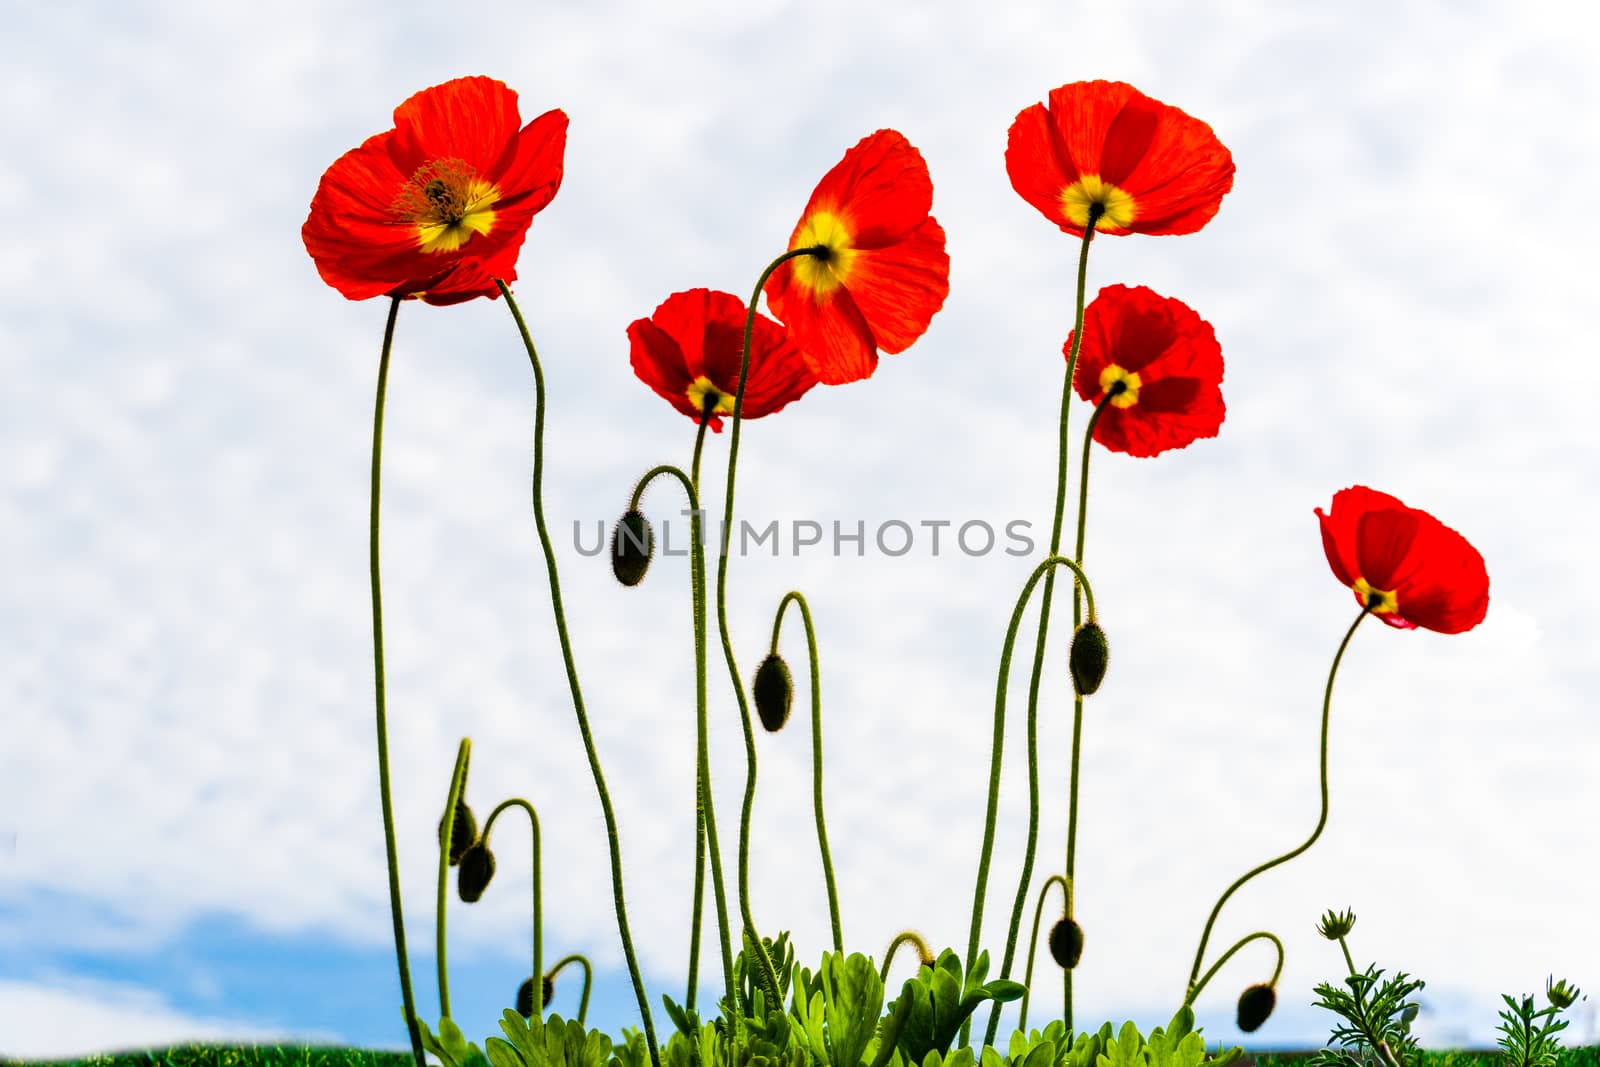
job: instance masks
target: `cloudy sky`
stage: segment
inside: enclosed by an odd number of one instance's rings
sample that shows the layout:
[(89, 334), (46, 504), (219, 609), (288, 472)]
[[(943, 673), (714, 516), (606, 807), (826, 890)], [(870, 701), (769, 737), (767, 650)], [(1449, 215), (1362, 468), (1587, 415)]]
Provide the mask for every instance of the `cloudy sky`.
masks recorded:
[[(371, 406), (385, 302), (350, 303), (320, 282), (298, 234), (320, 173), (416, 90), (467, 73), (489, 73), (520, 91), (524, 119), (558, 106), (571, 116), (564, 187), (530, 230), (516, 284), (551, 386), (546, 493), (584, 691), (620, 819), (629, 913), (659, 1031), (661, 993), (684, 996), (693, 853), (693, 686), (686, 560), (662, 559), (633, 591), (573, 547), (572, 524), (614, 518), (645, 468), (689, 461), (694, 427), (631, 375), (624, 329), (675, 290), (705, 285), (746, 295), (824, 172), (869, 131), (897, 128), (927, 157), (952, 262), (950, 298), (921, 342), (861, 383), (820, 389), (744, 433), (738, 494), (743, 517), (863, 524), (1025, 520), (1047, 538), (1075, 245), (1012, 192), (1003, 167), (1006, 130), (1017, 112), (1069, 80), (1120, 78), (1209, 122), (1235, 155), (1238, 180), (1213, 223), (1195, 236), (1096, 241), (1089, 285), (1146, 284), (1199, 310), (1224, 347), (1227, 419), (1218, 438), (1151, 460), (1097, 456), (1086, 561), (1114, 647), (1111, 675), (1085, 711), (1076, 869), (1087, 948), (1076, 977), (1076, 1022), (1163, 1025), (1178, 1005), (1206, 915), (1236, 875), (1301, 843), (1317, 822), (1320, 693), (1353, 601), (1327, 571), (1312, 511), (1344, 486), (1367, 483), (1434, 513), (1481, 549), (1493, 583), (1487, 622), (1463, 636), (1362, 627), (1347, 654), (1331, 711), (1329, 823), (1311, 851), (1237, 891), (1216, 923), (1206, 966), (1245, 933), (1273, 930), (1288, 951), (1275, 1014), (1249, 1045), (1320, 1046), (1333, 1025), (1311, 988), (1342, 977), (1342, 955), (1313, 929), (1327, 908), (1354, 908), (1353, 956), (1426, 979), (1417, 1031), (1426, 1047), (1492, 1046), (1501, 994), (1542, 991), (1547, 974), (1600, 986), (1600, 912), (1580, 905), (1596, 878), (1600, 578), (1593, 563), (1600, 442), (1593, 428), (1593, 176), (1600, 168), (1595, 14), (1573, 3), (1414, 2), (1043, 5), (780, 3), (396, 5), (288, 0), (281, 4), (30, 4), (7, 19), (0, 195), (9, 251), (0, 261), (0, 717), (0, 1053), (43, 1058), (204, 1037), (403, 1047), (376, 781), (366, 535)], [(510, 795), (529, 799), (542, 816), (546, 957), (585, 951), (599, 972), (589, 1022), (614, 1032), (638, 1020), (617, 937), (600, 809), (570, 708), (530, 506), (532, 377), (505, 306), (485, 300), (454, 308), (403, 307), (390, 377), (383, 522), (391, 767), (413, 978), (421, 1013), (435, 1020), (433, 836), (459, 738), (474, 740), (469, 799), (480, 814)], [(996, 666), (1027, 558), (961, 553), (947, 538), (895, 558), (822, 546), (733, 561), (729, 610), (742, 671), (754, 670), (783, 591), (808, 594), (822, 645), (828, 816), (848, 947), (878, 956), (901, 928), (964, 949), (983, 818)], [(789, 929), (812, 967), (829, 937), (810, 806), (810, 740), (794, 728), (763, 737), (751, 851), (753, 912), (765, 933)], [(480, 1042), (528, 972), (530, 849), (514, 819), (496, 839), (499, 874), (481, 904), (449, 911), (454, 1017)], [(1038, 879), (1064, 864), (1071, 701), (1059, 620), (1039, 714), (1045, 774)], [(984, 945), (998, 952), (1020, 868), (1028, 805), (1019, 703), (1010, 724)], [(730, 886), (744, 763), (736, 709), (714, 657), (711, 758)], [(1196, 1005), (1207, 1039), (1235, 1040), (1234, 1000), (1275, 965), (1262, 941), (1231, 959)], [(1571, 1044), (1600, 1040), (1593, 998), (1569, 1013)], [(720, 501), (726, 434), (707, 445), (706, 497)], [(645, 501), (659, 519), (683, 506), (664, 486)], [(717, 981), (715, 939), (706, 940), (704, 1004)], [(554, 1010), (575, 1012), (574, 977), (559, 984)], [(801, 632), (784, 639), (803, 679)]]

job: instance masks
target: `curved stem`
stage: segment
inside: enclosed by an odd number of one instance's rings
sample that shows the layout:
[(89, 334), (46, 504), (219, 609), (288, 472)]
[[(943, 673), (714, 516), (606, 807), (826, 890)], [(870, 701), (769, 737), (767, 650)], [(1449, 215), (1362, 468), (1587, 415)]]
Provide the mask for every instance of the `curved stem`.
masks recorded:
[(1060, 884), (1065, 898), (1067, 894), (1067, 882), (1063, 876), (1052, 874), (1041, 887), (1031, 930), (1024, 980), (1025, 991), (1021, 1001), (1018, 1028), (1022, 1033), (1027, 1034), (1026, 1022), (1031, 995), (1033, 970), (1039, 929), (1044, 901), (1052, 885)]
[[(984, 899), (994, 840), (1004, 733), (1005, 706), (1009, 674), (1015, 641), (1023, 612), (1032, 593), (1041, 578), (1059, 566), (1067, 567), (1075, 573), (1084, 586), (1092, 608), (1093, 600), (1092, 590), (1080, 567), (1075, 562), (1053, 554), (1033, 570), (1018, 599), (1011, 618), (1004, 644), (997, 681), (991, 763), (985, 830), (975, 891), (965, 968), (970, 971), (977, 957)], [(962, 1034), (962, 1042), (966, 1043), (966, 1033)]]
[(771, 1004), (781, 1004), (776, 971), (753, 921), (748, 888), (749, 824), (752, 812), (757, 769), (755, 742), (748, 702), (733, 651), (726, 610), (727, 573), (736, 480), (736, 465), (742, 425), (742, 409), (749, 369), (753, 328), (758, 303), (767, 280), (781, 264), (796, 257), (826, 252), (824, 245), (788, 250), (767, 266), (758, 279), (749, 304), (743, 338), (739, 379), (732, 421), (723, 519), (720, 538), (716, 598), (718, 626), (726, 661), (741, 717), (747, 756), (747, 779), (742, 807), (739, 846), (739, 901), (743, 923), (751, 933), (758, 965), (757, 976), (768, 992)]
[[(696, 485), (679, 469), (670, 465), (659, 465), (646, 473), (635, 487), (629, 508), (637, 509), (647, 487), (657, 476), (669, 476), (677, 479), (684, 488), (690, 506), (692, 551), (691, 568), (696, 674), (697, 738), (697, 837), (702, 830), (710, 849), (711, 868), (726, 992), (731, 1003), (737, 1003), (726, 896), (709, 773), (703, 535), (700, 519), (700, 504)], [(697, 865), (695, 922), (692, 938), (697, 949), (703, 886)], [(688, 987), (691, 1006), (698, 975)]]
[(552, 982), (568, 964), (577, 963), (583, 968), (584, 979), (577, 1020), (580, 1025), (585, 1025), (592, 983), (592, 967), (587, 957), (581, 954), (570, 954), (557, 962), (546, 975)]
[[(521, 798), (512, 798), (502, 802), (492, 810), (485, 823), (480, 836), (486, 847), (492, 825), (501, 812), (511, 806), (520, 806), (529, 817), (531, 829), (532, 859), (532, 914), (533, 918), (532, 963), (532, 975), (542, 974), (541, 844), (539, 824), (536, 812), (530, 803)], [(542, 1018), (543, 1004), (542, 982), (535, 981), (532, 985), (532, 1018)]]
[[(1076, 283), (1074, 326), (1062, 388), (1058, 429), (1058, 468), (1050, 550), (1052, 556), (1059, 554), (1064, 516), (1068, 463), (1068, 430), (1073, 383), (1081, 342), (1089, 248), (1103, 207), (1092, 203), (1088, 222), (1080, 243)], [(1036, 746), (1036, 727), (1038, 698), (1047, 643), (1050, 611), (1053, 600), (1054, 570), (1046, 576), (1042, 596), (1028, 700), (1030, 823), (1025, 849), (1019, 902), (1025, 899), (1026, 887), (1031, 877), (1037, 839), (1038, 815), (1038, 780)], [(960, 1037), (963, 1044), (967, 1042), (971, 1024), (970, 1016), (963, 1026)], [(990, 1028), (995, 1027), (999, 1008), (998, 1003), (991, 1009)], [(1009, 975), (1010, 955), (1009, 951), (1001, 976)]]
[(1277, 937), (1268, 931), (1258, 931), (1238, 940), (1206, 973), (1194, 986), (1185, 1002), (1186, 1006), (1193, 1003), (1212, 977), (1227, 961), (1235, 953), (1251, 941), (1262, 938), (1270, 939), (1274, 944), (1277, 955), (1277, 964), (1269, 984), (1275, 986), (1283, 968), (1285, 957), (1283, 945)]
[(619, 934), (639, 1008), (653, 1065), (660, 1067), (660, 1059), (652, 1020), (627, 921), (622, 879), (619, 838), (615, 816), (584, 707), (561, 600), (557, 564), (544, 517), (542, 500), (543, 430), (545, 406), (545, 388), (542, 370), (530, 333), (509, 288), (502, 279), (495, 280), (516, 322), (530, 360), (534, 376), (536, 397), (532, 494), (535, 523), (546, 561), (554, 616), (575, 712), (602, 808), (607, 830), (615, 909), (618, 921)]
[(460, 742), (449, 789), (441, 838), (437, 885), (436, 914), (436, 964), (441, 1016), (446, 1018), (450, 1017), (446, 953), (446, 905), (449, 857), (454, 841), (455, 818), (470, 755), (470, 739), (463, 737)]
[(1373, 609), (1370, 603), (1361, 612), (1345, 634), (1332, 663), (1325, 689), (1321, 725), (1320, 748), (1320, 777), (1321, 807), (1318, 822), (1310, 837), (1302, 844), (1290, 852), (1257, 866), (1233, 882), (1217, 901), (1205, 925), (1188, 982), (1184, 1003), (1192, 1003), (1195, 993), (1195, 980), (1199, 973), (1205, 947), (1217, 915), (1230, 896), (1241, 886), (1260, 873), (1286, 862), (1307, 850), (1319, 837), (1327, 821), (1328, 811), (1327, 741), (1333, 683), (1343, 655), (1357, 628)]
[(780, 602), (773, 626), (772, 652), (777, 653), (778, 637), (787, 605), (792, 601), (798, 605), (804, 625), (808, 651), (811, 689), (814, 811), (819, 845), (825, 878), (834, 948), (835, 952), (844, 953), (835, 875), (827, 839), (823, 799), (823, 767), (821, 721), (820, 673), (818, 652), (812, 616), (804, 596), (797, 591), (789, 591)]
[(887, 949), (884, 961), (880, 969), (880, 982), (886, 984), (892, 961), (899, 947), (903, 944), (909, 943), (914, 945), (918, 954), (919, 966), (932, 966), (928, 961), (933, 960), (933, 956), (925, 940), (915, 931), (908, 930), (900, 933), (893, 939)]
[(395, 296), (391, 302), (383, 338), (377, 382), (374, 414), (370, 487), (369, 564), (373, 626), (377, 747), (381, 806), (385, 840), (389, 895), (404, 1013), (417, 1067), (427, 1067), (416, 1017), (405, 940), (388, 762), (386, 724), (386, 698), (383, 649), (379, 550), (380, 484), (382, 431), (388, 369), (400, 298)]
[[(702, 792), (710, 770), (697, 754), (706, 744), (706, 715), (701, 701), (702, 713), (697, 716), (696, 821), (695, 871), (687, 984), (685, 1003), (687, 1009), (694, 1009), (698, 984), (698, 969), (704, 902), (704, 871), (707, 847)], [(704, 693), (705, 666), (704, 658), (705, 596), (703, 579), (703, 546), (697, 538), (693, 547), (702, 577), (693, 582), (694, 624), (696, 628), (697, 672), (697, 691)], [(714, 406), (708, 404), (700, 420), (693, 451), (690, 480), (695, 496), (691, 499), (698, 500), (700, 462), (707, 428)], [(722, 922), (723, 944), (727, 945), (726, 918)], [(697, 514), (691, 517), (692, 524), (698, 520), (698, 503), (691, 505)], [(719, 913), (725, 916), (725, 903), (719, 907)], [(724, 971), (729, 969), (729, 960), (724, 960)]]

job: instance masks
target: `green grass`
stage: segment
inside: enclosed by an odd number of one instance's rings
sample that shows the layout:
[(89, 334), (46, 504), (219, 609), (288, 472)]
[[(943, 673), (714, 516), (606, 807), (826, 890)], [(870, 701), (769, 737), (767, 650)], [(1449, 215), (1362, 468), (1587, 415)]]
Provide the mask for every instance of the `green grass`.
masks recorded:
[[(186, 1044), (159, 1051), (115, 1053), (68, 1060), (24, 1060), (0, 1058), (0, 1067), (405, 1067), (413, 1061), (408, 1052), (381, 1052), (335, 1047), (210, 1045)], [(1423, 1050), (1421, 1067), (1506, 1067), (1502, 1049), (1468, 1049), (1464, 1050)], [(1246, 1067), (1300, 1067), (1319, 1050), (1270, 1051), (1247, 1051)], [(1562, 1048), (1556, 1067), (1600, 1067), (1600, 1046)]]

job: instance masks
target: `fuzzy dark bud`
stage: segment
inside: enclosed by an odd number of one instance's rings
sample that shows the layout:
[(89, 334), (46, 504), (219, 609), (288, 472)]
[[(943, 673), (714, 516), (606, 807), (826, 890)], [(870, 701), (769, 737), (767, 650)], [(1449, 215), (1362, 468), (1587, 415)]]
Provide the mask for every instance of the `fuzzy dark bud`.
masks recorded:
[(636, 509), (630, 509), (622, 517), (614, 529), (611, 543), (613, 571), (618, 581), (629, 587), (638, 585), (643, 579), (653, 555), (653, 532), (647, 519)]
[(1083, 930), (1074, 919), (1064, 916), (1052, 927), (1048, 940), (1051, 955), (1058, 965), (1067, 970), (1074, 969), (1080, 961), (1084, 942)]
[[(478, 829), (474, 815), (464, 801), (458, 798), (448, 852), (448, 866), (456, 866), (469, 848), (478, 841)], [(445, 816), (441, 816), (439, 827), (439, 841), (442, 848), (445, 844)]]
[(1076, 693), (1080, 695), (1090, 695), (1097, 691), (1103, 680), (1107, 669), (1109, 652), (1107, 640), (1103, 630), (1096, 622), (1090, 621), (1079, 627), (1072, 640), (1069, 656), (1069, 663)]
[(460, 861), (458, 876), (458, 893), (461, 900), (468, 903), (475, 903), (480, 899), (495, 872), (495, 861), (492, 853), (481, 841), (468, 849)]
[(1237, 1011), (1237, 1026), (1243, 1032), (1253, 1032), (1263, 1024), (1273, 1011), (1276, 999), (1274, 987), (1267, 984), (1256, 984), (1247, 988), (1240, 996)]
[[(532, 977), (520, 984), (516, 999), (516, 1011), (525, 1018), (531, 1018), (533, 1013), (532, 996)], [(553, 998), (553, 978), (549, 975), (545, 975), (541, 982), (542, 1008), (548, 1008)]]
[(753, 697), (758, 714), (765, 729), (770, 732), (776, 732), (784, 726), (790, 713), (793, 694), (792, 677), (784, 659), (778, 653), (770, 653), (758, 666), (752, 686)]

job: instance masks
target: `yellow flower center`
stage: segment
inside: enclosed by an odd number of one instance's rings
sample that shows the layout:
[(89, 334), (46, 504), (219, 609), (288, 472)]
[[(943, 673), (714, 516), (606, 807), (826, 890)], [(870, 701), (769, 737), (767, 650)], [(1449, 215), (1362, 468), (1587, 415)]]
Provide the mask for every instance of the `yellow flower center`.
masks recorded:
[(1114, 363), (1103, 370), (1099, 378), (1099, 384), (1103, 394), (1110, 394), (1110, 402), (1113, 407), (1126, 408), (1135, 405), (1138, 401), (1138, 394), (1142, 383), (1139, 375), (1135, 372), (1129, 372)]
[(1372, 613), (1377, 614), (1392, 613), (1398, 611), (1398, 603), (1395, 593), (1391, 591), (1375, 590), (1364, 578), (1358, 578), (1352, 587), (1364, 604), (1372, 604)]
[(703, 375), (696, 378), (689, 386), (686, 392), (695, 409), (703, 414), (709, 405), (712, 409), (712, 414), (725, 415), (733, 415), (736, 399), (735, 395), (722, 392)]
[(1133, 196), (1114, 185), (1104, 182), (1096, 175), (1084, 175), (1060, 193), (1061, 209), (1065, 218), (1075, 226), (1088, 228), (1092, 205), (1098, 205), (1099, 212), (1095, 222), (1095, 229), (1114, 227), (1126, 229), (1137, 216), (1136, 204)]
[(492, 207), (502, 196), (497, 186), (482, 179), (470, 165), (459, 159), (448, 158), (430, 161), (417, 169), (395, 197), (391, 209), (398, 219), (413, 226), (419, 250), (431, 253), (455, 251), (467, 243), (474, 234), (488, 234), (493, 229), (496, 214)]
[(841, 217), (829, 211), (819, 210), (807, 217), (790, 248), (824, 247), (827, 252), (798, 257), (794, 261), (794, 276), (798, 282), (819, 295), (828, 293), (844, 284), (850, 273), (857, 253), (853, 247), (854, 233)]

